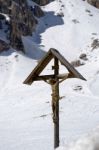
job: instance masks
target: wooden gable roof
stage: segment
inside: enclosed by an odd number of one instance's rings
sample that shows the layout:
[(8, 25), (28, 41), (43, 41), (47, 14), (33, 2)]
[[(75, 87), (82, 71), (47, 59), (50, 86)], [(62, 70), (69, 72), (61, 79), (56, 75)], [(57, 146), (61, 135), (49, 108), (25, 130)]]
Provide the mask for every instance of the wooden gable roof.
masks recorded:
[(51, 60), (55, 57), (61, 62), (61, 64), (65, 66), (69, 72), (69, 73), (73, 75), (73, 77), (78, 78), (83, 80), (87, 80), (71, 65), (56, 49), (51, 48), (47, 53), (41, 60), (38, 64), (33, 70), (23, 83), (26, 84), (30, 84), (28, 85), (32, 84), (33, 81), (35, 81), (35, 77), (40, 75), (40, 74)]

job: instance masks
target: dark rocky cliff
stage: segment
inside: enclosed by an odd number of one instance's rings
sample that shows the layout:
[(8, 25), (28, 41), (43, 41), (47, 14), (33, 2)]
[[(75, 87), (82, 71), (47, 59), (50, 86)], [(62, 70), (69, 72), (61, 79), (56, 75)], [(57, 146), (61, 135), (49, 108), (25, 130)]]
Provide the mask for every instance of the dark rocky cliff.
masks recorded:
[[(26, 0), (0, 0), (0, 28), (3, 28), (4, 22), (5, 19), (5, 24), (7, 25), (7, 31), (6, 29), (7, 38), (10, 42), (10, 45), (14, 48), (18, 50), (20, 50), (24, 51), (24, 48), (22, 42), (22, 36), (32, 35), (32, 32), (35, 31), (37, 23), (38, 23), (37, 18), (38, 16), (38, 18), (44, 15), (43, 11), (41, 10), (40, 6), (35, 4), (36, 5), (30, 6), (28, 5), (28, 1)], [(9, 16), (9, 20), (8, 20), (5, 18), (4, 17), (3, 13), (8, 15)], [(42, 2), (44, 2), (43, 0)], [(41, 5), (41, 2), (40, 3)]]
[(49, 0), (33, 0), (34, 2), (42, 6), (47, 4), (51, 1)]

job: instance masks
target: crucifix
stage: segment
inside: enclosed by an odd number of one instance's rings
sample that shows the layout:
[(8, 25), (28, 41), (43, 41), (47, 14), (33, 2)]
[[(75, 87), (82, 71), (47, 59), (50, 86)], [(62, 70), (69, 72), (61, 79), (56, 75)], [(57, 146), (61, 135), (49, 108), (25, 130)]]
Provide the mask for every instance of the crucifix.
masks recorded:
[(54, 125), (54, 148), (57, 148), (59, 145), (59, 101), (60, 97), (59, 92), (59, 83), (63, 82), (68, 76), (68, 74), (64, 75), (63, 79), (59, 80), (58, 75), (59, 77), (59, 61), (55, 56), (54, 61), (54, 66), (52, 66), (52, 68), (54, 71), (54, 78), (50, 78), (47, 80), (43, 80), (46, 82), (50, 85), (51, 85), (52, 95), (51, 93), (52, 99), (52, 117)]
[[(51, 97), (52, 95), (52, 117), (54, 125), (54, 148), (57, 148), (59, 145), (59, 98), (60, 100), (59, 91), (59, 84), (65, 80), (65, 79), (70, 78), (78, 78), (83, 80), (87, 80), (69, 63), (57, 50), (53, 49), (50, 49), (47, 54), (46, 54), (44, 58), (42, 58), (40, 62), (38, 64), (30, 74), (24, 82), (24, 84), (28, 84), (30, 85), (35, 81), (37, 81), (42, 80), (46, 82), (51, 86), (52, 92)], [(54, 69), (54, 74), (50, 75), (40, 75), (40, 74), (47, 65), (53, 58), (54, 60), (54, 65), (52, 67), (53, 71)], [(69, 73), (61, 74), (59, 74), (59, 60), (63, 66), (64, 65), (67, 69)]]

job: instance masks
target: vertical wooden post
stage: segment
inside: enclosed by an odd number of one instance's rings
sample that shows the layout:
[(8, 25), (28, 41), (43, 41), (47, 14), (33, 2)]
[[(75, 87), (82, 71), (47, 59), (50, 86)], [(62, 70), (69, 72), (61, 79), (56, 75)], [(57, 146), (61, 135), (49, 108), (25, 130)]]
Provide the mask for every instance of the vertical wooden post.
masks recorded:
[(57, 76), (59, 73), (59, 64), (57, 63), (59, 63), (57, 58), (55, 56), (54, 61), (54, 70), (55, 80), (55, 84), (53, 85), (52, 92), (52, 102), (53, 116), (54, 130), (54, 148), (57, 148), (59, 145), (59, 78), (58, 80)]

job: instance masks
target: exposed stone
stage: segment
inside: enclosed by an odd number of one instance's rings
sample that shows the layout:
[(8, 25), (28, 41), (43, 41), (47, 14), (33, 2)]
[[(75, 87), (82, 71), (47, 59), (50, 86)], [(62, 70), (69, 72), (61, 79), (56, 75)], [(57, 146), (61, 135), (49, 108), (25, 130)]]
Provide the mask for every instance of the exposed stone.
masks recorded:
[(84, 65), (84, 63), (83, 63), (79, 60), (75, 60), (71, 62), (71, 65), (74, 67), (78, 67), (82, 65)]
[(89, 4), (93, 5), (94, 6), (96, 2), (96, 0), (87, 0)]
[[(35, 30), (37, 22), (34, 16), (33, 15), (33, 14), (29, 8), (28, 3), (27, 5), (27, 0), (0, 0), (0, 12), (3, 13), (8, 14), (10, 18), (9, 23), (7, 23), (8, 28), (9, 26), (9, 35), (6, 36), (10, 38), (10, 44), (15, 48), (20, 50), (24, 49), (23, 46), (21, 38), (22, 35), (26, 36), (27, 35), (32, 35), (32, 32)], [(1, 19), (5, 19), (6, 22), (6, 19), (5, 18), (2, 14), (0, 15)], [(8, 35), (8, 32), (4, 31), (7, 33)]]
[(58, 14), (57, 12), (57, 16), (62, 17), (64, 17), (64, 13), (63, 12), (59, 12)]
[(76, 91), (80, 91), (84, 88), (80, 85), (77, 85), (72, 89)]
[(0, 39), (0, 52), (7, 50), (9, 50), (10, 47), (9, 44), (8, 44), (4, 41)]
[(37, 22), (33, 15), (31, 11), (27, 6), (27, 4), (25, 4), (21, 5), (21, 7), (15, 3), (13, 1), (12, 6), (11, 12), (12, 16), (12, 23), (15, 23), (16, 25), (16, 29), (17, 27), (18, 33), (19, 31), (21, 35), (28, 35), (30, 34), (35, 30)]
[(49, 0), (33, 0), (34, 2), (42, 6), (43, 6), (49, 3)]
[[(23, 50), (24, 52), (24, 48), (22, 42), (22, 38), (20, 37), (25, 36), (32, 35), (33, 31), (35, 31), (37, 23), (38, 23), (37, 19), (34, 17), (40, 17), (44, 15), (44, 13), (38, 5), (33, 6), (29, 6), (27, 0), (0, 0), (0, 10), (1, 14), (0, 13), (0, 19), (5, 19), (6, 22), (6, 20), (5, 16), (1, 15), (3, 14), (8, 14), (9, 18), (10, 18), (7, 24), (8, 27), (7, 28), (5, 31), (7, 35), (7, 36), (10, 41), (11, 46), (16, 49), (19, 50)], [(40, 4), (40, 5), (44, 5), (48, 3), (49, 0), (41, 0), (37, 1), (33, 0), (36, 2)], [(0, 22), (0, 27), (2, 27), (2, 22)]]
[(91, 45), (92, 49), (93, 50), (99, 48), (99, 39), (94, 39)]
[(98, 8), (99, 10), (99, 0), (96, 2), (96, 8)]
[(77, 19), (73, 19), (72, 22), (76, 23), (74, 24), (80, 23)]
[(0, 0), (0, 11), (6, 14), (10, 13), (9, 12), (9, 8), (11, 4), (11, 0)]
[(39, 6), (35, 5), (33, 9), (32, 7), (32, 10), (35, 16), (39, 18), (40, 17), (44, 16), (44, 13)]
[(34, 16), (33, 15), (33, 14), (29, 8), (26, 1), (22, 2), (24, 1), (20, 1), (20, 3), (15, 3), (17, 2), (13, 1), (10, 10), (11, 8), (11, 33), (10, 31), (11, 35), (10, 33), (11, 40), (10, 38), (11, 44), (12, 46), (17, 49), (22, 50), (22, 49), (24, 50), (21, 37), (23, 34), (23, 36), (32, 35), (32, 32), (35, 30), (37, 22)]
[(0, 29), (2, 29), (2, 21), (0, 19)]
[(88, 61), (87, 55), (84, 53), (83, 53), (78, 57), (81, 59), (86, 61), (87, 59)]
[(99, 0), (87, 0), (88, 3), (96, 7), (97, 8), (99, 8)]

